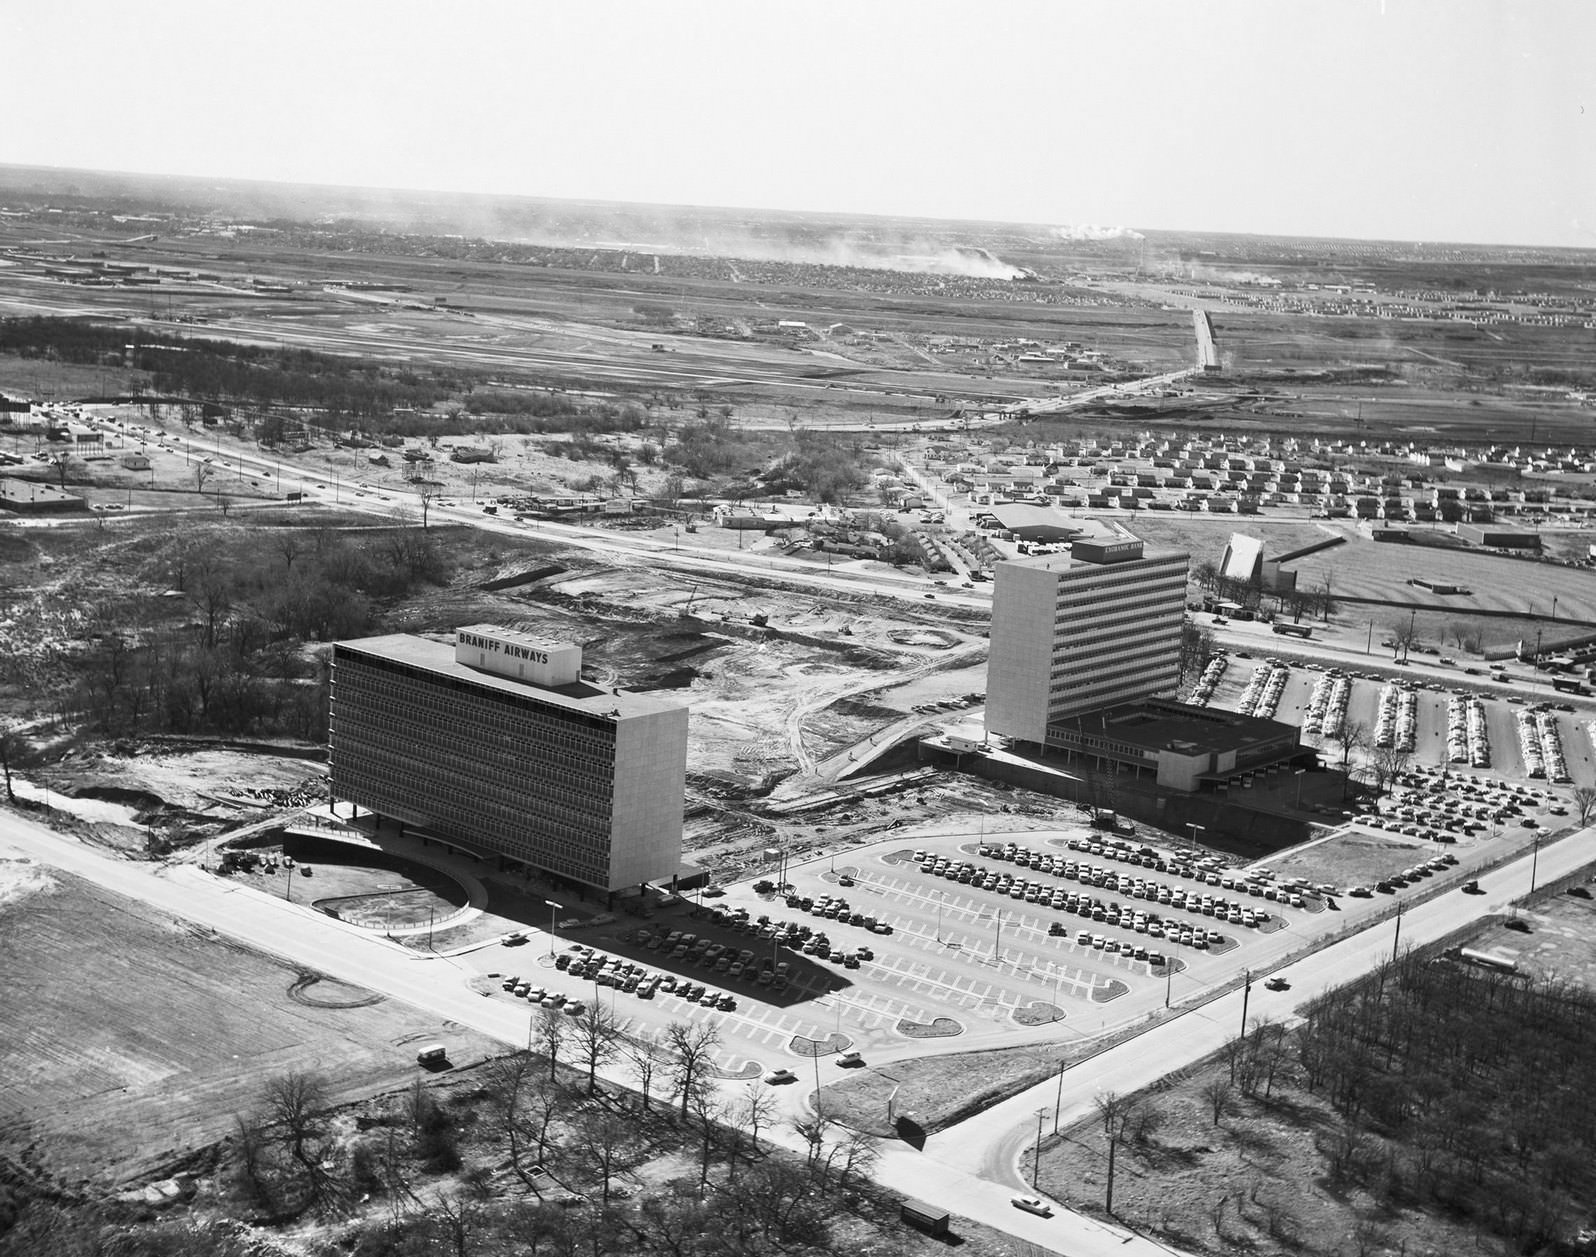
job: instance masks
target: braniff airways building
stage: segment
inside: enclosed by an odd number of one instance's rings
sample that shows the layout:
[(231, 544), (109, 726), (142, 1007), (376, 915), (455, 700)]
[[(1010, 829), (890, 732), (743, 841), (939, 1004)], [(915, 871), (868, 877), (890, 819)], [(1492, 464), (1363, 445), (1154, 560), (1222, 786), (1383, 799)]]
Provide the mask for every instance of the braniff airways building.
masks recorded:
[(339, 642), (333, 648), (330, 750), (332, 795), (481, 856), (496, 856), (607, 891), (667, 880), (680, 868), (688, 708), (684, 705), (582, 682), (580, 646), (490, 624), (457, 629), (453, 646), (405, 633)]

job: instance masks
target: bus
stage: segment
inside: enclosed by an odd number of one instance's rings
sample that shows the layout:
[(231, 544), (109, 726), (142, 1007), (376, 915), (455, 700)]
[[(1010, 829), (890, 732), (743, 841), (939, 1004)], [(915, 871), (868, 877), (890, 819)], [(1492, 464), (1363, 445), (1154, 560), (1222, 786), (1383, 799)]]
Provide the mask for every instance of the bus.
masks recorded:
[(1280, 635), (1287, 635), (1305, 639), (1312, 638), (1312, 626), (1277, 621), (1272, 626), (1273, 632)]
[(1551, 683), (1555, 691), (1571, 694), (1582, 695), (1589, 693), (1586, 684), (1578, 679), (1566, 677), (1555, 677)]

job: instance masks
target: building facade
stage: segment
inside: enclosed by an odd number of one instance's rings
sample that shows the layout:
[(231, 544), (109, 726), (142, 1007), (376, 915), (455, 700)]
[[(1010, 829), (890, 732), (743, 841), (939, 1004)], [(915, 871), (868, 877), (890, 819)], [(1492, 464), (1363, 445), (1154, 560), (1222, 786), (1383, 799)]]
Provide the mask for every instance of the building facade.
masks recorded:
[(686, 706), (582, 682), (580, 646), (491, 625), (458, 629), (454, 646), (400, 633), (334, 644), (330, 747), (332, 796), (439, 837), (478, 856), (496, 856), (607, 891), (670, 879), (680, 867), (687, 724)]
[(1189, 554), (1171, 550), (1146, 551), (1140, 540), (1075, 541), (1069, 555), (1048, 555), (996, 564), (988, 675), (986, 717), (988, 732), (1042, 746), (1050, 742), (1050, 732), (1090, 711), (1173, 692), (1178, 685)]

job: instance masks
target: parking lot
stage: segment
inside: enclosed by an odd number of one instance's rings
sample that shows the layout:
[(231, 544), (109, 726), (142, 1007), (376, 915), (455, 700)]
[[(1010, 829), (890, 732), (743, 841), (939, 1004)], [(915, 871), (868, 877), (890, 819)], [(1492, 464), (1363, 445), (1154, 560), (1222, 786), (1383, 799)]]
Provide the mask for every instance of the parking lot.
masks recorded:
[(617, 922), (557, 941), (553, 955), (537, 941), (473, 953), (478, 987), (492, 999), (525, 999), (535, 990), (555, 1005), (602, 1000), (631, 1034), (657, 1037), (670, 1021), (713, 1022), (723, 1037), (719, 1068), (737, 1076), (817, 1053), (898, 1050), (926, 1038), (955, 1037), (988, 1045), (1022, 1035), (1086, 1037), (1240, 973), (1302, 946), (1327, 921), (1328, 887), (1269, 871), (1230, 869), (1217, 857), (1076, 828), (1043, 833), (899, 838), (787, 869), (784, 894), (770, 880), (732, 886), (697, 903), (679, 902), (645, 923)]
[[(1343, 719), (1349, 724), (1362, 725), (1373, 738), (1382, 725), (1382, 692), (1390, 688), (1400, 703), (1403, 690), (1410, 694), (1413, 763), (1431, 766), (1458, 763), (1449, 740), (1449, 708), (1478, 696), (1483, 739), (1489, 755), (1484, 765), (1464, 762), (1458, 766), (1485, 768), (1507, 781), (1530, 781), (1538, 768), (1526, 754), (1520, 731), (1523, 716), (1534, 713), (1553, 729), (1552, 737), (1563, 751), (1568, 785), (1596, 785), (1596, 768), (1589, 725), (1590, 713), (1568, 702), (1533, 704), (1468, 685), (1470, 678), (1460, 671), (1453, 686), (1425, 676), (1403, 677), (1352, 668), (1335, 670), (1347, 682)], [(1340, 763), (1340, 745), (1320, 732), (1332, 672), (1325, 668), (1243, 652), (1233, 655), (1213, 693), (1213, 705), (1240, 711), (1255, 673), (1275, 662), (1274, 674), (1285, 674), (1272, 688), (1266, 682), (1256, 687), (1258, 693), (1272, 689), (1273, 708), (1256, 712), (1302, 727), (1304, 744), (1322, 746), (1327, 762)], [(1316, 703), (1315, 689), (1323, 683), (1324, 689)]]

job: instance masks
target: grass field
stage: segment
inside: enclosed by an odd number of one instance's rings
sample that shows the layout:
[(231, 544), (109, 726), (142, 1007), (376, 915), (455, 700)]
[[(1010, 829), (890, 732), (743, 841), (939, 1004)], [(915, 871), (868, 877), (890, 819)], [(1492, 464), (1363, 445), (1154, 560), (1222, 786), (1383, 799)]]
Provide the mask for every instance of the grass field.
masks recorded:
[(8, 940), (7, 997), (0, 1006), (0, 1088), (9, 1099), (0, 1141), (34, 1145), (34, 1159), (69, 1182), (113, 1183), (159, 1170), (231, 1131), (234, 1114), (253, 1106), (267, 1080), (309, 1066), (326, 1076), (340, 1102), (403, 1085), (414, 1073), (414, 1061), (404, 1044), (437, 1034), (436, 1021), (404, 1005), (290, 967), (262, 954), (212, 938), (128, 900), (57, 873), (40, 874), (30, 864), (0, 863), (0, 931)]
[(1340, 886), (1369, 885), (1433, 855), (1433, 850), (1416, 840), (1406, 841), (1386, 834), (1349, 827), (1327, 840), (1296, 849), (1269, 864), (1282, 878), (1301, 877), (1314, 884), (1326, 883)]

